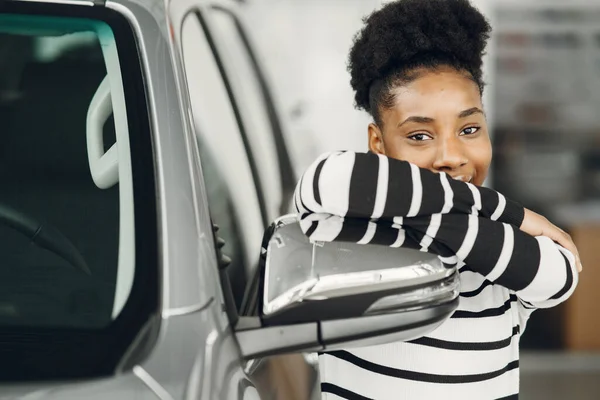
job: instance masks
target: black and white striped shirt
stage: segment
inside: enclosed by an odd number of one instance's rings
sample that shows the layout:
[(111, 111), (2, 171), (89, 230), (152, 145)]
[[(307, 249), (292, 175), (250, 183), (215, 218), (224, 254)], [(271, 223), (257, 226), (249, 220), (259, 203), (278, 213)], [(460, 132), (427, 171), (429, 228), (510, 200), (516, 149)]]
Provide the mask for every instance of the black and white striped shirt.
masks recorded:
[(519, 389), (519, 339), (529, 316), (536, 308), (550, 308), (566, 300), (576, 288), (578, 276), (573, 255), (546, 237), (532, 237), (519, 230), (524, 214), (523, 207), (490, 189), (454, 180), (444, 173), (434, 173), (406, 162), (374, 154), (347, 152), (327, 153), (318, 158), (303, 175), (296, 190), (295, 204), (300, 216), (302, 230), (314, 241), (340, 240), (419, 249), (437, 254), (446, 263), (458, 264), (460, 268), (461, 291), (459, 307), (449, 320), (427, 336), (416, 340), (320, 354), (320, 372), (324, 399), (486, 399), (517, 398)]

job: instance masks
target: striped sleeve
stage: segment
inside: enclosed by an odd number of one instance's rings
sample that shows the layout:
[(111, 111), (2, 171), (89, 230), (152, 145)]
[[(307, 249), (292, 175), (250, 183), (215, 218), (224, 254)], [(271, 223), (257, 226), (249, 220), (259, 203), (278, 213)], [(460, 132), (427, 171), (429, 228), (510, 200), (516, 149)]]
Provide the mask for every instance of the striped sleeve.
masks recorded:
[(398, 217), (412, 217), (451, 213), (468, 214), (474, 213), (489, 219), (507, 223), (520, 227), (524, 216), (524, 208), (517, 203), (509, 200), (496, 191), (451, 179), (446, 173), (435, 173), (407, 162), (371, 153), (361, 153), (347, 151), (323, 154), (306, 171), (296, 189), (295, 203), (299, 213), (311, 213), (337, 215), (343, 217), (357, 217), (391, 221)]
[(472, 215), (458, 214), (435, 214), (431, 216), (406, 218), (396, 218), (394, 223), (378, 220), (342, 217), (332, 214), (301, 214), (300, 227), (312, 241), (346, 241), (364, 244), (375, 244), (416, 249), (437, 254), (445, 264), (464, 263), (467, 268), (484, 276), (486, 280), (504, 287), (515, 293), (523, 310), (552, 307), (566, 300), (574, 291), (578, 281), (578, 274), (573, 254), (546, 237), (532, 237), (511, 225)]
[[(472, 270), (515, 293), (523, 310), (552, 307), (568, 298), (577, 286), (578, 276), (573, 255), (546, 237), (533, 237), (519, 230), (523, 212), (521, 207), (493, 191), (444, 178), (446, 174), (436, 174), (419, 169), (408, 163), (372, 154), (345, 152), (336, 152), (321, 156), (303, 176), (296, 190), (296, 205), (300, 214), (301, 228), (312, 240), (331, 241), (335, 240), (413, 248), (437, 254), (445, 264), (463, 263)], [(486, 204), (494, 199), (498, 201), (492, 206)]]
[(426, 233), (431, 231), (431, 218), (407, 218), (403, 220), (403, 228), (408, 231), (414, 230), (429, 238), (430, 245), (427, 250), (439, 254), (443, 251), (449, 251), (455, 254), (456, 258), (464, 263), (472, 270), (482, 275), (489, 281), (500, 285), (516, 293), (521, 306), (532, 308), (550, 308), (564, 301), (573, 293), (578, 281), (578, 275), (574, 255), (545, 236), (533, 237), (508, 224), (495, 221), (473, 215), (448, 214), (440, 216), (433, 238)]

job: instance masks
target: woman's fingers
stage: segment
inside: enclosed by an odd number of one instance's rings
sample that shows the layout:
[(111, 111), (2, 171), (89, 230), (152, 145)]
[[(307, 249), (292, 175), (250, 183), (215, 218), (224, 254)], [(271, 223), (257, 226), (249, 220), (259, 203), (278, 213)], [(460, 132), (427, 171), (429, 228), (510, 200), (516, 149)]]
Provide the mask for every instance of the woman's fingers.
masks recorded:
[(544, 236), (547, 236), (563, 247), (571, 252), (575, 257), (576, 261), (576, 265), (578, 272), (582, 272), (582, 266), (578, 250), (572, 239), (570, 235), (559, 228), (548, 222), (549, 226), (548, 233), (544, 232)]
[(550, 222), (547, 218), (532, 211), (525, 208), (525, 214), (523, 222), (520, 228), (523, 232), (527, 233), (532, 236), (544, 236), (548, 237), (572, 253), (575, 256), (577, 269), (580, 273), (582, 270), (582, 265), (580, 260), (579, 253), (570, 235)]

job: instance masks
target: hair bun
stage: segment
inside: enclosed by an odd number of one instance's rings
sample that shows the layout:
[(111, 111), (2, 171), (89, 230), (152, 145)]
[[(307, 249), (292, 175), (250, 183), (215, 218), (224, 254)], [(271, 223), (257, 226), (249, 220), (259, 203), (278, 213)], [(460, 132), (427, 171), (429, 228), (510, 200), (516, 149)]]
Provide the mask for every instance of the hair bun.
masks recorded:
[(351, 75), (351, 85), (356, 92), (355, 99), (357, 107), (369, 111), (369, 88), (371, 84), (397, 70), (415, 63), (420, 56), (439, 57), (471, 72), (476, 80), (481, 80), (482, 57), (491, 31), (490, 25), (482, 14), (466, 0), (400, 0), (387, 4), (364, 19), (365, 25), (354, 38), (354, 44), (350, 52), (348, 68)]

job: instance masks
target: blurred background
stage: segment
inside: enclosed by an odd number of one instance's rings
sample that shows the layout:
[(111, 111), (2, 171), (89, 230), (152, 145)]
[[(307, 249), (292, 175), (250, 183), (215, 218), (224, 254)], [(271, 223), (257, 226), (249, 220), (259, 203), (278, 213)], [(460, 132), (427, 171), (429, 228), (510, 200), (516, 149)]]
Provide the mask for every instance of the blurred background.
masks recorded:
[[(489, 19), (494, 30), (485, 61), (484, 72), (488, 84), (484, 99), (495, 149), (494, 161), (487, 185), (545, 216), (571, 233), (581, 253), (584, 270), (576, 294), (565, 304), (552, 310), (536, 311), (530, 320), (522, 341), (522, 399), (598, 399), (600, 395), (600, 318), (595, 308), (600, 304), (600, 195), (600, 0), (573, 1), (555, 0), (471, 0)], [(355, 109), (345, 61), (354, 35), (361, 28), (361, 19), (386, 1), (378, 0), (247, 0), (242, 2), (253, 38), (283, 112), (296, 170), (301, 171), (321, 152), (342, 149), (366, 151), (368, 115)]]

